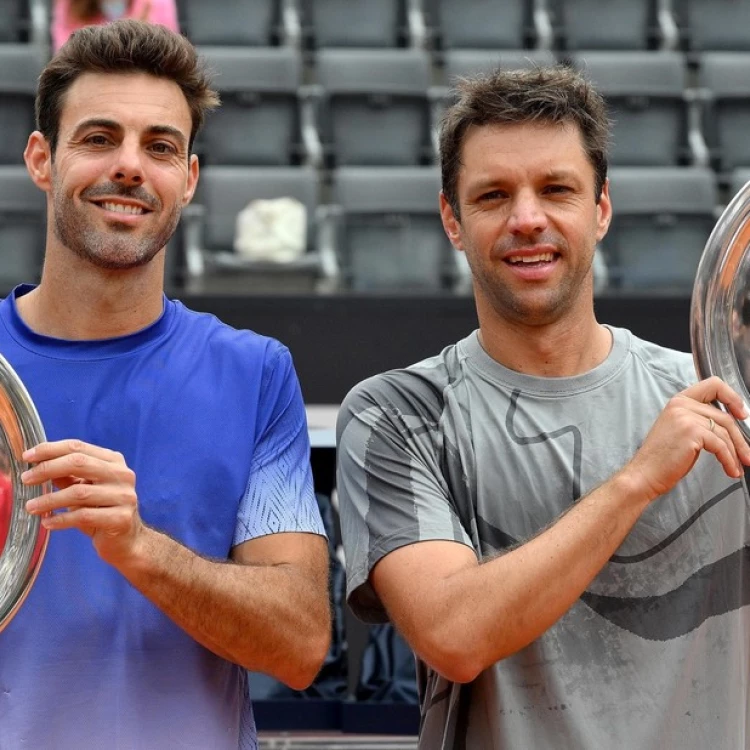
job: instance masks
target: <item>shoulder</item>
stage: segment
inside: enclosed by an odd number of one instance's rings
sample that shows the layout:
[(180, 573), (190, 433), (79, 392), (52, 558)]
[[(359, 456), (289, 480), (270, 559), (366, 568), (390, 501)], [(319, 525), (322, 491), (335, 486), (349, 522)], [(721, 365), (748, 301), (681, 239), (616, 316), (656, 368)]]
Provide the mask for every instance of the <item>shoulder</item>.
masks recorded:
[(640, 338), (630, 332), (623, 329), (614, 329), (617, 335), (623, 335), (627, 337), (630, 352), (637, 367), (643, 370), (656, 380), (661, 380), (667, 385), (682, 390), (698, 381), (692, 354), (671, 349)]
[(352, 418), (362, 418), (367, 414), (382, 416), (386, 418), (409, 417), (437, 422), (444, 408), (446, 390), (452, 386), (458, 376), (454, 343), (439, 354), (403, 368), (389, 370), (366, 379), (352, 388), (342, 402), (338, 419), (339, 432), (343, 430)]
[(209, 348), (211, 356), (222, 357), (238, 356), (245, 361), (249, 358), (254, 362), (263, 361), (272, 366), (280, 361), (292, 359), (287, 347), (274, 338), (260, 334), (248, 329), (238, 329), (222, 321), (213, 314), (192, 310), (179, 301), (171, 300), (170, 304), (174, 305), (175, 315), (175, 332), (180, 338), (189, 339), (194, 346)]

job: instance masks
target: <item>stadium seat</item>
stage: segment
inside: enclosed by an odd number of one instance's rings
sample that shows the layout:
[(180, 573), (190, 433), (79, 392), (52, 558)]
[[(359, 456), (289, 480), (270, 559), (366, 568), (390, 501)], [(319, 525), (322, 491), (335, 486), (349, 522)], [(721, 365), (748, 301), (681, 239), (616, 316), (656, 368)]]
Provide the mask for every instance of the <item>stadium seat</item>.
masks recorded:
[(532, 27), (532, 0), (422, 0), (427, 22), (432, 29), (438, 45), (443, 49), (456, 48), (479, 48), (490, 49), (505, 48), (516, 49), (531, 45)]
[(0, 134), (0, 164), (19, 164), (23, 162), (23, 154), (29, 135), (34, 129), (34, 103), (37, 80), (44, 64), (39, 49), (33, 44), (0, 44)]
[[(305, 167), (267, 167), (209, 166), (203, 169), (194, 201), (183, 213), (186, 262), (190, 279), (188, 286), (193, 290), (241, 293), (264, 291), (312, 291), (317, 283), (330, 269), (318, 248), (317, 235), (317, 214), (319, 179), (316, 169)], [(305, 206), (307, 218), (307, 251), (299, 258), (289, 263), (248, 260), (234, 251), (237, 216), (252, 200), (286, 197), (296, 199)]]
[(50, 2), (46, 0), (0, 0), (0, 43), (34, 43), (45, 47), (49, 45), (49, 32)]
[(405, 31), (406, 23), (405, 0), (300, 0), (300, 14), (305, 34), (313, 47), (395, 47), (407, 41)]
[(594, 49), (612, 50), (617, 49), (644, 50), (656, 44), (658, 40), (656, 8), (656, 0), (548, 0), (551, 18), (564, 47), (569, 50)]
[(334, 215), (338, 217), (337, 254), (343, 286), (358, 291), (436, 290), (452, 288), (461, 277), (456, 252), (452, 248), (443, 230), (438, 207), (440, 176), (438, 168), (379, 168), (349, 167), (337, 170), (333, 177)]
[(708, 144), (714, 155), (717, 168), (725, 173), (736, 167), (750, 165), (750, 85), (750, 53), (734, 52), (703, 53), (700, 57), (699, 80), (707, 97), (704, 127)]
[(715, 176), (712, 170), (699, 167), (677, 168), (613, 168), (610, 172), (610, 194), (613, 206), (613, 222), (603, 244), (608, 260), (611, 284), (617, 288), (635, 292), (674, 291), (689, 293), (693, 285), (698, 262), (717, 217), (718, 196)]
[(215, 0), (211, 3), (204, 0), (178, 0), (178, 10), (180, 27), (185, 35), (196, 45), (236, 45), (265, 46), (278, 41), (278, 31), (281, 19), (281, 11), (278, 0), (253, 0), (241, 2), (234, 0)]
[(739, 167), (733, 170), (730, 176), (728, 186), (730, 198), (736, 194), (746, 184), (750, 181), (750, 166), (746, 167)]
[(4, 296), (19, 282), (33, 282), (39, 279), (45, 243), (46, 211), (46, 200), (45, 193), (38, 189), (31, 180), (25, 166), (7, 165), (0, 167), (0, 294)]
[(302, 128), (304, 100), (298, 95), (302, 79), (302, 63), (299, 53), (291, 47), (270, 47), (260, 48), (218, 46), (198, 49), (215, 73), (214, 82), (222, 101), (220, 108), (207, 117), (205, 126), (198, 138), (196, 149), (205, 164), (244, 165), (291, 165), (305, 162), (307, 155), (303, 146)]
[(697, 51), (706, 50), (725, 50), (750, 51), (750, 3), (746, 0), (672, 0), (673, 11), (688, 49)]
[(434, 158), (429, 92), (430, 64), (426, 51), (415, 49), (372, 50), (321, 49), (317, 55), (318, 81), (323, 91), (318, 114), (319, 131), (330, 162), (336, 165), (418, 165), (432, 162)]
[(683, 55), (677, 52), (591, 51), (578, 53), (572, 56), (574, 66), (584, 72), (594, 83), (607, 102), (614, 125), (610, 161), (612, 165), (629, 166), (665, 166), (682, 164), (695, 161), (700, 157), (689, 149), (695, 138), (689, 135), (690, 109), (693, 105), (686, 94), (687, 72)]
[(444, 68), (446, 80), (449, 85), (456, 78), (490, 72), (498, 68), (509, 69), (526, 69), (538, 66), (550, 66), (556, 63), (555, 55), (549, 50), (490, 50), (468, 49), (450, 49), (445, 52), (444, 59)]

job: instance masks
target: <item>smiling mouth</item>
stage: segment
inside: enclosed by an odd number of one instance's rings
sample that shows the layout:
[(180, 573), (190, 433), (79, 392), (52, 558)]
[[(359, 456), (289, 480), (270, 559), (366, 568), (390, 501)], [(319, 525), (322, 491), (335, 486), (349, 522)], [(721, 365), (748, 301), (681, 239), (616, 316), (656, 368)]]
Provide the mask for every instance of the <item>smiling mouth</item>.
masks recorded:
[(107, 201), (101, 202), (94, 201), (94, 204), (103, 209), (110, 212), (119, 213), (126, 215), (144, 215), (151, 212), (150, 211), (140, 206), (121, 204)]
[(560, 255), (557, 253), (550, 252), (546, 253), (541, 253), (533, 255), (521, 256), (512, 256), (506, 259), (507, 263), (514, 266), (541, 266), (552, 262)]

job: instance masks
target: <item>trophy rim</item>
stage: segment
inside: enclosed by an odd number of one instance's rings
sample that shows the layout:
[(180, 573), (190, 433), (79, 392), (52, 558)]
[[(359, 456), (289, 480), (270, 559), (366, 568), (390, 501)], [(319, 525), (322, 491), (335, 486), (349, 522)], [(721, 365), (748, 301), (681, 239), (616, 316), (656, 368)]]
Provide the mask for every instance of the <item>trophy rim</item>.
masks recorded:
[[(0, 396), (4, 396), (10, 409), (10, 415), (4, 409), (0, 415), (0, 429), (5, 446), (8, 450), (9, 472), (13, 490), (10, 520), (7, 536), (0, 550), (0, 632), (6, 627), (16, 614), (28, 595), (38, 574), (45, 555), (50, 533), (42, 524), (39, 516), (28, 514), (25, 509), (25, 502), (50, 490), (50, 484), (31, 487), (21, 484), (20, 475), (29, 465), (20, 458), (23, 452), (46, 439), (42, 423), (35, 406), (21, 379), (5, 358), (0, 354)], [(8, 439), (9, 429), (14, 437), (13, 441)]]
[[(717, 375), (741, 396), (750, 409), (750, 392), (737, 360), (732, 329), (740, 275), (736, 273), (750, 247), (750, 182), (747, 182), (734, 196), (724, 209), (710, 234), (698, 265), (691, 299), (690, 338), (695, 367), (699, 380)], [(736, 421), (746, 440), (750, 443), (750, 418)]]

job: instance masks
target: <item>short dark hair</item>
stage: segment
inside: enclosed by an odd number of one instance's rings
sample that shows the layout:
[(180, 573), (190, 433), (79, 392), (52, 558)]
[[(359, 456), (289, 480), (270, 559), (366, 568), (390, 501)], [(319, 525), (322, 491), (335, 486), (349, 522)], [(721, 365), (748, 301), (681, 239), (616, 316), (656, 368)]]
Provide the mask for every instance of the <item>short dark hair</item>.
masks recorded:
[(49, 143), (53, 154), (57, 145), (61, 115), (66, 92), (77, 78), (84, 73), (144, 73), (174, 81), (183, 92), (191, 113), (192, 125), (189, 143), (190, 148), (208, 112), (219, 105), (219, 96), (212, 90), (207, 72), (193, 45), (184, 37), (162, 26), (132, 19), (124, 19), (103, 25), (88, 26), (75, 31), (46, 66), (40, 76), (35, 105), (36, 126)]
[(491, 73), (470, 78), (459, 79), (456, 85), (458, 99), (446, 112), (443, 118), (440, 135), (440, 159), (443, 192), (456, 217), (461, 217), (457, 190), (462, 148), (468, 129), (472, 126), (511, 124), (534, 122), (546, 124), (573, 123), (580, 129), (586, 154), (595, 171), (595, 199), (598, 203), (607, 175), (608, 162), (607, 153), (610, 135), (610, 125), (604, 101), (587, 80), (569, 66), (537, 67), (527, 70), (497, 70)]

